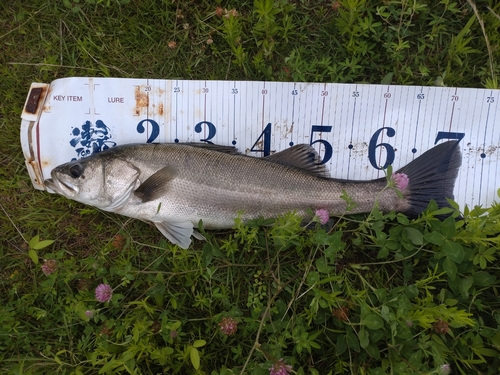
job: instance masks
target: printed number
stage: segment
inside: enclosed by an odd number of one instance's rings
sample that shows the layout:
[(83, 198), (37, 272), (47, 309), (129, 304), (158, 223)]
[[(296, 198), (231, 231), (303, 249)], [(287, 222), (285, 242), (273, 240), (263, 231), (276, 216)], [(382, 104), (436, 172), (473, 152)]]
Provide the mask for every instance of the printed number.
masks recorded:
[(459, 142), (464, 138), (465, 134), (466, 133), (454, 132), (447, 132), (439, 131), (436, 137), (434, 145), (435, 143), (436, 145), (438, 141), (442, 139), (457, 140), (456, 144), (448, 151), (444, 157), (445, 158), (446, 158), (450, 157), (454, 150), (458, 145)]
[(201, 89), (201, 91), (204, 95), (205, 94), (209, 92), (209, 89), (205, 87)]
[(157, 122), (151, 119), (145, 119), (141, 121), (140, 121), (137, 126), (137, 132), (141, 134), (145, 132), (145, 128), (143, 124), (146, 122), (150, 124), (151, 124), (152, 128), (151, 134), (147, 140), (147, 143), (151, 143), (157, 138), (159, 134), (160, 128)]
[(487, 103), (493, 103), (494, 101), (494, 97), (492, 96), (488, 97), (487, 98)]
[(385, 93), (384, 94), (384, 98), (387, 99), (391, 98), (392, 94), (388, 92), (387, 92)]
[(417, 95), (417, 99), (421, 100), (425, 98), (425, 94), (421, 93), (420, 93), (418, 94)]
[(269, 92), (268, 91), (267, 89), (262, 89), (261, 93), (263, 94), (261, 95), (265, 95)]
[(321, 96), (325, 97), (328, 96), (329, 92), (328, 94), (328, 91), (324, 90), (325, 91), (321, 91)]
[(451, 97), (451, 101), (454, 102), (455, 102), (459, 100), (459, 96), (455, 95), (452, 95)]
[[(252, 152), (262, 152), (264, 157), (270, 155), (271, 135), (271, 123), (268, 123), (267, 125), (256, 141), (253, 145), (250, 150)], [(256, 149), (256, 146), (260, 146), (263, 148), (259, 149)]]
[(238, 94), (238, 89), (237, 88), (233, 88), (231, 92), (233, 94)]
[(357, 98), (359, 97), (359, 91), (353, 91), (352, 93), (352, 97)]
[(317, 164), (324, 164), (328, 162), (332, 157), (333, 151), (332, 145), (324, 139), (320, 139), (313, 141), (314, 135), (314, 133), (321, 132), (323, 132), (328, 133), (332, 131), (332, 126), (314, 125), (313, 125), (311, 129), (311, 134), (310, 138), (311, 140), (310, 144), (311, 146), (317, 143), (318, 143), (322, 144), (325, 148), (324, 156), (320, 163)]
[(200, 141), (205, 142), (209, 144), (213, 144), (213, 142), (211, 142), (211, 138), (212, 140), (216, 134), (216, 128), (214, 124), (210, 122), (206, 121), (202, 121), (195, 125), (195, 129), (194, 127), (196, 133), (200, 133), (204, 130), (203, 129), (202, 125), (206, 125), (208, 128), (208, 137), (204, 139), (200, 139)]
[(180, 87), (174, 87), (174, 93), (180, 93)]
[[(386, 143), (381, 143), (377, 144), (378, 139), (381, 133), (385, 130), (387, 130), (387, 136), (392, 138), (395, 134), (395, 130), (390, 127), (383, 127), (375, 132), (371, 138), (369, 145), (368, 155), (370, 163), (375, 169), (382, 170), (386, 168), (393, 163), (395, 156), (394, 148), (390, 144)], [(380, 147), (384, 147), (386, 151), (386, 159), (385, 163), (381, 166), (377, 165), (376, 156), (376, 149)]]
[(291, 94), (295, 96), (296, 95), (298, 95), (298, 90), (292, 90)]
[(145, 92), (150, 92), (151, 90), (151, 86), (145, 86)]

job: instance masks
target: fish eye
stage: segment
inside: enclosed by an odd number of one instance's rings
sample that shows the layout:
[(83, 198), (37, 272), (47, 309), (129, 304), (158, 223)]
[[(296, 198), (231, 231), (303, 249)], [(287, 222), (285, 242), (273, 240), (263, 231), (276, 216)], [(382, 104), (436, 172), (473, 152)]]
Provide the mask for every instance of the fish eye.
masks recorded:
[(81, 164), (75, 164), (69, 168), (69, 172), (72, 177), (74, 178), (78, 178), (82, 175), (83, 169)]

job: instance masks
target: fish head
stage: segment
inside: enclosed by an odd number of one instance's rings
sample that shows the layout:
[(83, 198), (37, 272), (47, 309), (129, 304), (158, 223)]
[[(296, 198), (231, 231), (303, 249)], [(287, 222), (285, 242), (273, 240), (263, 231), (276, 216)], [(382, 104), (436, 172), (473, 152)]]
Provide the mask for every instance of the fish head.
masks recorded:
[(69, 199), (94, 206), (107, 211), (118, 211), (123, 204), (127, 201), (131, 194), (140, 184), (139, 178), (140, 170), (127, 160), (115, 157), (107, 157), (103, 155), (96, 154), (89, 157), (63, 164), (58, 166), (51, 171), (51, 179), (47, 179), (44, 183), (49, 190), (64, 196)]

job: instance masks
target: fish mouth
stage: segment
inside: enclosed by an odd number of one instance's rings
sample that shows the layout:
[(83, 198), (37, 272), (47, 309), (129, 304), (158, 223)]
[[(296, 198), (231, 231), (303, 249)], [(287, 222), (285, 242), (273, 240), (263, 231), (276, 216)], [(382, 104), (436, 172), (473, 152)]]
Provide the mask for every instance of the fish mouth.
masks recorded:
[(74, 185), (67, 181), (57, 178), (52, 172), (52, 178), (44, 180), (44, 184), (48, 192), (53, 193), (57, 193), (67, 197), (71, 197), (75, 196), (78, 192), (78, 188)]

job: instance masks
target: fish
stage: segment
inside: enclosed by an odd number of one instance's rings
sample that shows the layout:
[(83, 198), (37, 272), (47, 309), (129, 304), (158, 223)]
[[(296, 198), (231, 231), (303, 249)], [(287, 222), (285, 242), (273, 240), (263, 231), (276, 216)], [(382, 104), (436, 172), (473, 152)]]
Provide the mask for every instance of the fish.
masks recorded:
[[(51, 178), (44, 181), (48, 191), (102, 210), (153, 223), (167, 239), (185, 249), (191, 245), (191, 237), (203, 239), (203, 235), (196, 230), (201, 219), (204, 229), (221, 229), (232, 228), (238, 215), (244, 222), (258, 218), (274, 218), (291, 211), (305, 219), (319, 209), (326, 210), (330, 216), (370, 212), (376, 203), (382, 212), (396, 211), (415, 217), (427, 208), (429, 202), (434, 199), (440, 207), (448, 206), (447, 197), (452, 200), (455, 182), (462, 159), (458, 141), (446, 141), (430, 149), (394, 173), (404, 175), (408, 184), (401, 189), (387, 188), (387, 177), (370, 180), (347, 180), (331, 178), (325, 166), (320, 164), (318, 154), (311, 145), (300, 144), (262, 158), (240, 154), (235, 147), (198, 143), (130, 144), (117, 146), (78, 160), (57, 166), (51, 172)], [(347, 213), (348, 201), (355, 203)]]

